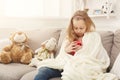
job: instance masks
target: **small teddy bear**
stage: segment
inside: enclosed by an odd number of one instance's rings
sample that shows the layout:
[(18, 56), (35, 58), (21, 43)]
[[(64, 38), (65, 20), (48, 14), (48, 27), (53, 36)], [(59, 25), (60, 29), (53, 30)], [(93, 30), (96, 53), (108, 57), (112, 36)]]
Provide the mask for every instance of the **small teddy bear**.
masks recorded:
[(24, 32), (17, 32), (13, 33), (10, 37), (10, 39), (12, 43), (9, 45), (4, 47), (0, 53), (0, 62), (3, 63), (7, 64), (8, 63), (13, 62), (18, 63), (22, 63), (26, 64), (30, 63), (31, 58), (32, 60), (33, 53), (32, 49), (29, 49), (31, 48), (27, 45), (28, 39), (28, 38)]
[(50, 58), (54, 58), (54, 53), (56, 45), (56, 39), (54, 38), (50, 38), (52, 39), (47, 40), (41, 44), (41, 47), (35, 50), (35, 53), (37, 53), (36, 57), (40, 60), (42, 60)]
[(55, 38), (51, 38), (48, 40), (44, 41), (41, 45), (41, 47), (35, 50), (35, 54), (36, 54), (34, 58), (32, 59), (30, 64), (28, 65), (32, 66), (36, 66), (37, 64), (35, 63), (39, 63), (38, 62), (46, 59), (50, 59), (54, 58), (54, 54), (57, 42)]

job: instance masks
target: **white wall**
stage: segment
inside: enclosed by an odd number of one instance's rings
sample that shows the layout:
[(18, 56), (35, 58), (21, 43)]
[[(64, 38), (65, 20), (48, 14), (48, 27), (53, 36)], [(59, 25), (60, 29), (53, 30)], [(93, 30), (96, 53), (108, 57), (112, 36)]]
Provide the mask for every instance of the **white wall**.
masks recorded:
[[(15, 28), (13, 27), (18, 28), (31, 29), (43, 27), (67, 27), (69, 23), (69, 20), (71, 20), (67, 18), (61, 19), (63, 18), (57, 18), (49, 19), (45, 18), (47, 19), (35, 18), (0, 18), (0, 28), (2, 27), (6, 27), (6, 28), (8, 27)], [(112, 18), (108, 19), (105, 17), (98, 17), (96, 18), (92, 18), (92, 19), (96, 26), (96, 29), (101, 30), (115, 30), (119, 28), (120, 28), (120, 19), (115, 17), (110, 17)]]
[(34, 28), (47, 27), (64, 27), (68, 25), (68, 21), (70, 21), (68, 19), (56, 18), (48, 18), (50, 19), (44, 18), (0, 18), (0, 28), (6, 27), (5, 28), (9, 27), (14, 28), (14, 27), (17, 28), (29, 28), (27, 29), (32, 28), (30, 29)]
[(99, 30), (108, 30), (115, 31), (115, 30), (120, 28), (120, 27), (119, 23), (120, 25), (119, 19), (115, 18), (117, 17), (112, 17), (109, 19), (105, 18), (107, 17), (102, 17), (100, 18), (92, 18), (92, 19), (94, 22), (96, 26), (96, 29)]
[[(47, 19), (42, 19), (38, 17), (39, 18), (7, 18), (2, 16), (1, 18), (0, 16), (0, 28), (7, 27), (5, 28), (9, 27), (14, 28), (14, 27), (16, 28), (20, 28), (24, 29), (23, 28), (27, 29), (31, 29), (43, 27), (67, 27), (69, 23), (69, 19), (67, 18), (61, 19), (63, 18), (53, 18), (49, 19), (45, 18)], [(95, 24), (97, 29), (100, 30), (115, 30), (119, 28), (120, 28), (120, 8), (119, 4), (120, 0), (116, 0), (118, 1), (116, 5), (117, 5), (116, 12), (118, 16), (116, 17), (110, 17), (110, 19), (108, 19), (105, 17), (98, 17), (94, 18), (93, 16), (92, 20), (93, 20)], [(1, 11), (3, 9), (1, 8), (0, 8)], [(1, 1), (0, 4), (1, 5), (2, 5)], [(1, 12), (0, 14), (2, 14)]]

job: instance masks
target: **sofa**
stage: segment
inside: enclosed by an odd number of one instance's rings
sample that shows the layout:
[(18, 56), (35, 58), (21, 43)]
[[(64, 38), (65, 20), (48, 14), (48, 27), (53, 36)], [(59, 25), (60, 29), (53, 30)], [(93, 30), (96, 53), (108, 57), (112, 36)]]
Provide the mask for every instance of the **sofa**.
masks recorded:
[[(66, 34), (64, 33), (66, 32), (65, 28), (47, 28), (35, 29), (23, 30), (12, 28), (1, 28), (0, 31), (0, 39), (2, 39), (9, 38), (9, 37), (12, 32), (19, 31), (23, 31), (28, 35), (29, 41), (29, 45), (34, 51), (38, 48), (39, 48), (41, 43), (46, 40), (51, 38), (52, 37), (56, 38), (57, 41), (56, 52), (55, 56), (57, 56), (59, 52), (62, 41)], [(0, 80), (34, 80), (34, 76), (36, 75), (37, 71), (38, 70), (34, 67), (30, 67), (30, 66), (25, 64), (17, 63), (4, 64), (0, 63)], [(102, 42), (104, 47), (107, 51), (111, 61), (111, 63), (108, 69), (108, 73), (110, 71), (114, 63), (116, 58), (118, 55), (120, 51), (120, 30), (116, 30), (115, 32), (111, 31), (97, 31), (101, 36)], [(49, 79), (52, 80), (62, 80), (59, 78), (51, 78), (53, 79)]]

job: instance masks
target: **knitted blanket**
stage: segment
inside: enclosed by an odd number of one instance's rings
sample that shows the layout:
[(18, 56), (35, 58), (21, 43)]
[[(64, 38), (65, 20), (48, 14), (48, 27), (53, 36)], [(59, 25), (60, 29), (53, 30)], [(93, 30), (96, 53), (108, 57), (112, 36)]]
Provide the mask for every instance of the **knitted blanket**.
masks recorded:
[[(103, 75), (106, 71), (106, 70), (110, 63), (109, 57), (101, 42), (101, 40), (100, 35), (96, 32), (88, 32), (90, 33), (85, 33), (82, 39), (83, 46), (82, 47), (80, 50), (78, 50), (74, 56), (67, 54), (64, 49), (68, 41), (69, 40), (64, 40), (64, 41), (61, 47), (59, 55), (54, 59), (50, 59), (43, 61), (39, 63), (38, 68), (45, 66), (48, 67), (61, 70), (62, 68), (63, 70), (61, 79), (64, 80), (117, 80), (113, 74), (107, 74)], [(110, 76), (109, 79), (104, 79), (109, 77), (106, 76)]]

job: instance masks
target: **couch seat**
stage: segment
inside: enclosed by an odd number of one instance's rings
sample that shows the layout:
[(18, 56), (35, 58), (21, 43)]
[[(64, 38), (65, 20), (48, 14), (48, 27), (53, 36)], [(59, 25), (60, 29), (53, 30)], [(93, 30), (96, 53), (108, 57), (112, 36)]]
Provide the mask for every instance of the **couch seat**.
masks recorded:
[[(30, 72), (25, 74), (20, 80), (34, 80), (35, 75), (37, 74), (37, 70), (32, 71)], [(51, 78), (53, 79), (49, 79), (52, 80), (62, 80), (59, 78)]]
[(0, 80), (20, 80), (21, 77), (25, 74), (31, 71), (35, 70), (35, 68), (31, 67), (28, 66), (28, 65), (17, 63), (11, 63), (9, 64), (0, 64)]

